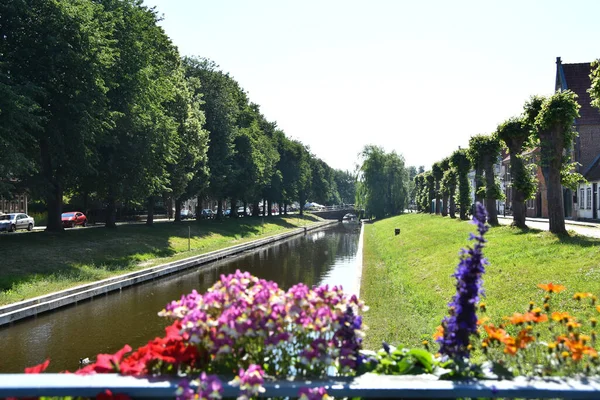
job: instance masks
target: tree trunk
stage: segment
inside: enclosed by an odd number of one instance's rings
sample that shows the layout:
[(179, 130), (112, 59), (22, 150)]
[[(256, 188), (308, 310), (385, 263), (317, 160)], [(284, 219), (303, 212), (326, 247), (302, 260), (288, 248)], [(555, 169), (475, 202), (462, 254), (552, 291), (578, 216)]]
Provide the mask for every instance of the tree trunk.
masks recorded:
[(272, 200), (268, 200), (267, 202), (268, 208), (268, 216), (272, 216)]
[(222, 220), (223, 218), (223, 200), (224, 199), (220, 198), (218, 200), (217, 212), (216, 219), (218, 220)]
[(247, 206), (248, 204), (245, 200), (243, 203), (244, 210), (243, 211), (243, 216), (246, 217), (247, 215)]
[(147, 199), (147, 210), (148, 208), (146, 224), (148, 226), (153, 226), (154, 219), (154, 215), (155, 197), (150, 195)]
[(440, 183), (437, 179), (435, 182), (435, 214), (437, 215), (441, 213), (441, 201), (439, 192), (440, 190)]
[(53, 232), (60, 232), (64, 231), (62, 224), (61, 216), (62, 212), (62, 188), (60, 184), (54, 182), (52, 190), (48, 194), (46, 198), (47, 202), (48, 218), (47, 222), (46, 231)]
[(182, 200), (180, 199), (176, 199), (175, 202), (175, 207), (174, 222), (181, 222), (181, 210)]
[(237, 206), (237, 199), (235, 198), (231, 198), (230, 215), (231, 218), (236, 218), (238, 217)]
[(266, 199), (263, 199), (262, 202), (263, 206), (262, 207), (262, 216), (265, 217), (266, 215), (267, 203)]
[(525, 193), (515, 187), (513, 181), (518, 172), (524, 170), (523, 161), (519, 155), (522, 144), (518, 142), (509, 144), (510, 166), (512, 173), (511, 177), (512, 189), (512, 203), (513, 221), (512, 225), (523, 229), (527, 228), (526, 223), (526, 214)]
[(284, 215), (287, 216), (288, 214), (287, 208), (288, 206), (287, 202), (284, 202)]
[(116, 201), (114, 197), (115, 196), (111, 194), (112, 190), (110, 188), (109, 190), (109, 194), (107, 199), (106, 220), (106, 228), (110, 228), (112, 229), (116, 228)]
[(434, 186), (431, 186), (428, 193), (429, 193), (428, 202), (428, 213), (432, 214), (436, 211), (433, 208), (436, 206), (432, 206), (431, 202), (435, 199), (435, 193)]
[(444, 218), (445, 217), (448, 215), (448, 199), (449, 197), (446, 193), (442, 198), (442, 205), (441, 214)]
[(456, 187), (451, 185), (450, 189), (449, 200), (449, 214), (450, 218), (456, 218), (456, 208), (455, 199)]
[(486, 207), (488, 215), (488, 221), (490, 225), (495, 226), (499, 225), (496, 206), (496, 199), (493, 195), (495, 186), (495, 177), (493, 169), (493, 163), (489, 156), (486, 160), (484, 168), (485, 168), (486, 192)]
[(483, 169), (481, 166), (477, 166), (475, 170), (475, 202), (479, 202), (483, 204), (484, 204), (484, 198), (482, 192), (481, 194), (481, 189), (483, 185)]
[(563, 150), (561, 130), (558, 126), (553, 129), (539, 133), (542, 144), (541, 148), (542, 166), (542, 170), (546, 183), (547, 199), (549, 223), (549, 231), (556, 234), (566, 234), (564, 211), (564, 201), (560, 173), (562, 165), (562, 158)]
[(252, 216), (254, 217), (258, 217), (260, 216), (260, 212), (259, 203), (260, 202), (256, 201), (252, 203)]

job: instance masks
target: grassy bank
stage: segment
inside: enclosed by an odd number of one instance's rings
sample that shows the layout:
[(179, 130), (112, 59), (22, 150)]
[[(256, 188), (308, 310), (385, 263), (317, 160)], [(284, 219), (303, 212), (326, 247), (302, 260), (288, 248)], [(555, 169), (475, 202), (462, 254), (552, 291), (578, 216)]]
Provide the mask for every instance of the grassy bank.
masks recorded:
[[(278, 217), (229, 219), (222, 222), (212, 221), (188, 221), (180, 223), (166, 222), (155, 223), (152, 228), (141, 224), (123, 225), (113, 230), (102, 228), (68, 230), (60, 234), (40, 232), (24, 234), (4, 234), (0, 236), (2, 247), (2, 266), (0, 274), (0, 305), (7, 304), (83, 284), (152, 266), (224, 248), (237, 244), (282, 232), (318, 221), (315, 217), (307, 216), (303, 218), (291, 217)], [(188, 231), (190, 235), (190, 251), (188, 251)]]
[[(423, 335), (429, 338), (447, 312), (447, 304), (455, 292), (453, 274), (457, 265), (459, 249), (467, 245), (469, 232), (475, 231), (475, 226), (468, 222), (428, 215), (409, 214), (379, 221), (365, 227), (364, 262), (361, 290), (361, 297), (371, 309), (365, 315), (365, 322), (368, 327), (366, 344), (368, 348), (380, 348), (382, 340), (396, 345), (419, 346)], [(600, 240), (574, 235), (562, 237), (536, 230), (525, 231), (505, 226), (490, 229), (486, 236), (489, 241), (484, 252), (490, 263), (484, 276), (485, 300), (488, 310), (487, 315), (493, 318), (525, 311), (530, 300), (538, 302), (543, 296), (536, 284), (552, 282), (565, 285), (569, 292), (559, 297), (565, 310), (577, 304), (569, 299), (574, 292), (591, 292), (600, 296)], [(401, 227), (401, 234), (394, 237), (394, 230)]]

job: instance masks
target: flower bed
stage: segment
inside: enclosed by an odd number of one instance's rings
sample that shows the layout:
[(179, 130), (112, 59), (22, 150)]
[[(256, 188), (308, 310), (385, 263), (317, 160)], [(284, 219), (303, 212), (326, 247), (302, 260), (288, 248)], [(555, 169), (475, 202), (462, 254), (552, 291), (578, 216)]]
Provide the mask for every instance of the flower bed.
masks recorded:
[[(424, 342), (425, 349), (394, 348), (386, 344), (377, 352), (362, 350), (363, 327), (360, 314), (368, 309), (356, 296), (345, 295), (340, 287), (323, 286), (311, 288), (301, 283), (284, 292), (273, 282), (260, 279), (244, 271), (223, 277), (203, 295), (195, 291), (169, 304), (158, 314), (173, 321), (162, 338), (156, 338), (134, 352), (128, 345), (114, 354), (99, 354), (94, 362), (75, 372), (79, 375), (110, 373), (139, 377), (149, 377), (179, 380), (174, 395), (179, 399), (222, 398), (225, 386), (238, 388), (238, 398), (273, 396), (277, 393), (265, 393), (265, 387), (276, 388), (273, 382), (282, 382), (293, 376), (296, 382), (319, 380), (323, 385), (297, 385), (295, 396), (304, 399), (328, 398), (326, 387), (332, 388), (331, 379), (362, 376), (367, 373), (391, 375), (427, 375), (429, 379), (511, 379), (518, 376), (533, 377), (597, 375), (599, 363), (596, 347), (595, 316), (600, 311), (595, 294), (575, 293), (572, 298), (579, 305), (580, 315), (574, 316), (556, 309), (554, 297), (565, 291), (563, 285), (539, 284), (545, 294), (539, 306), (532, 302), (524, 310), (495, 323), (476, 314), (485, 312), (485, 304), (480, 300), (486, 263), (483, 253), (487, 229), (485, 209), (478, 203), (474, 219), (478, 233), (470, 235), (476, 245), (463, 251), (456, 273), (456, 294), (449, 304), (449, 313), (434, 335), (440, 349), (434, 353), (429, 351), (429, 341)], [(101, 392), (96, 398), (129, 398), (125, 395)], [(25, 371), (29, 373), (41, 372), (48, 366), (47, 362)], [(599, 386), (588, 386), (583, 392), (596, 394)], [(489, 383), (483, 386), (493, 395), (496, 385)], [(455, 386), (438, 385), (441, 389), (450, 390)]]

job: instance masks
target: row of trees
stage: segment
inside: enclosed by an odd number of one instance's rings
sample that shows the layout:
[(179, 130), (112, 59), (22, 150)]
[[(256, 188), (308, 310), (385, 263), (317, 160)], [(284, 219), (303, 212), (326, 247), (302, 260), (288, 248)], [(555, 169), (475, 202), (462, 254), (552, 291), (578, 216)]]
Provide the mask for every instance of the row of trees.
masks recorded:
[(100, 200), (107, 209), (107, 226), (114, 228), (118, 204), (147, 204), (151, 224), (155, 198), (168, 196), (175, 200), (177, 219), (182, 200), (200, 195), (219, 199), (218, 217), (222, 215), (222, 199), (231, 199), (232, 215), (236, 215), (238, 201), (254, 204), (253, 211), (257, 213), (259, 200), (283, 204), (299, 201), (301, 208), (308, 198), (323, 203), (354, 202), (354, 178), (350, 173), (335, 170), (316, 157), (300, 142), (288, 139), (276, 123), (268, 121), (236, 81), (211, 61), (200, 58), (183, 58), (158, 24), (157, 12), (142, 5), (142, 0), (17, 0), (0, 3), (0, 194), (9, 197), (17, 182), (45, 201), (48, 212), (48, 230), (62, 230), (60, 217), (64, 195), (80, 195), (85, 201)]
[[(498, 224), (495, 202), (503, 197), (492, 167), (499, 159), (501, 146), (507, 147), (510, 158), (513, 219), (516, 226), (525, 227), (526, 201), (535, 195), (537, 184), (534, 171), (536, 167), (532, 159), (524, 160), (524, 154), (539, 152), (537, 157), (546, 185), (550, 231), (556, 233), (565, 233), (564, 211), (562, 185), (573, 187), (584, 178), (580, 174), (573, 172), (573, 166), (569, 158), (570, 152), (576, 132), (572, 128), (575, 119), (578, 115), (579, 106), (576, 101), (576, 95), (570, 91), (562, 91), (548, 97), (534, 96), (525, 105), (522, 115), (510, 119), (499, 125), (494, 134), (473, 136), (470, 140), (468, 149), (459, 149), (443, 160), (433, 164), (432, 169), (415, 176), (415, 201), (420, 211), (440, 213), (445, 217), (448, 211), (451, 217), (455, 217), (455, 207), (458, 205), (461, 219), (466, 219), (468, 210), (472, 206), (471, 189), (468, 177), (469, 171), (475, 170), (475, 201), (485, 202), (491, 224)], [(435, 200), (435, 208), (430, 206)]]

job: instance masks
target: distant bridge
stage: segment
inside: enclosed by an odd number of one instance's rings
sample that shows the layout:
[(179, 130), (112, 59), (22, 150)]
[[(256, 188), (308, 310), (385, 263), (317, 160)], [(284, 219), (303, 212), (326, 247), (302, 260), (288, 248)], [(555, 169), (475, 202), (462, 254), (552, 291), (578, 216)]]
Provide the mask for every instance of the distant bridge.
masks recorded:
[(324, 219), (333, 220), (337, 220), (341, 221), (344, 215), (350, 213), (354, 214), (358, 216), (359, 210), (356, 209), (355, 205), (351, 204), (343, 205), (331, 206), (323, 207), (318, 210), (305, 210), (311, 213)]

